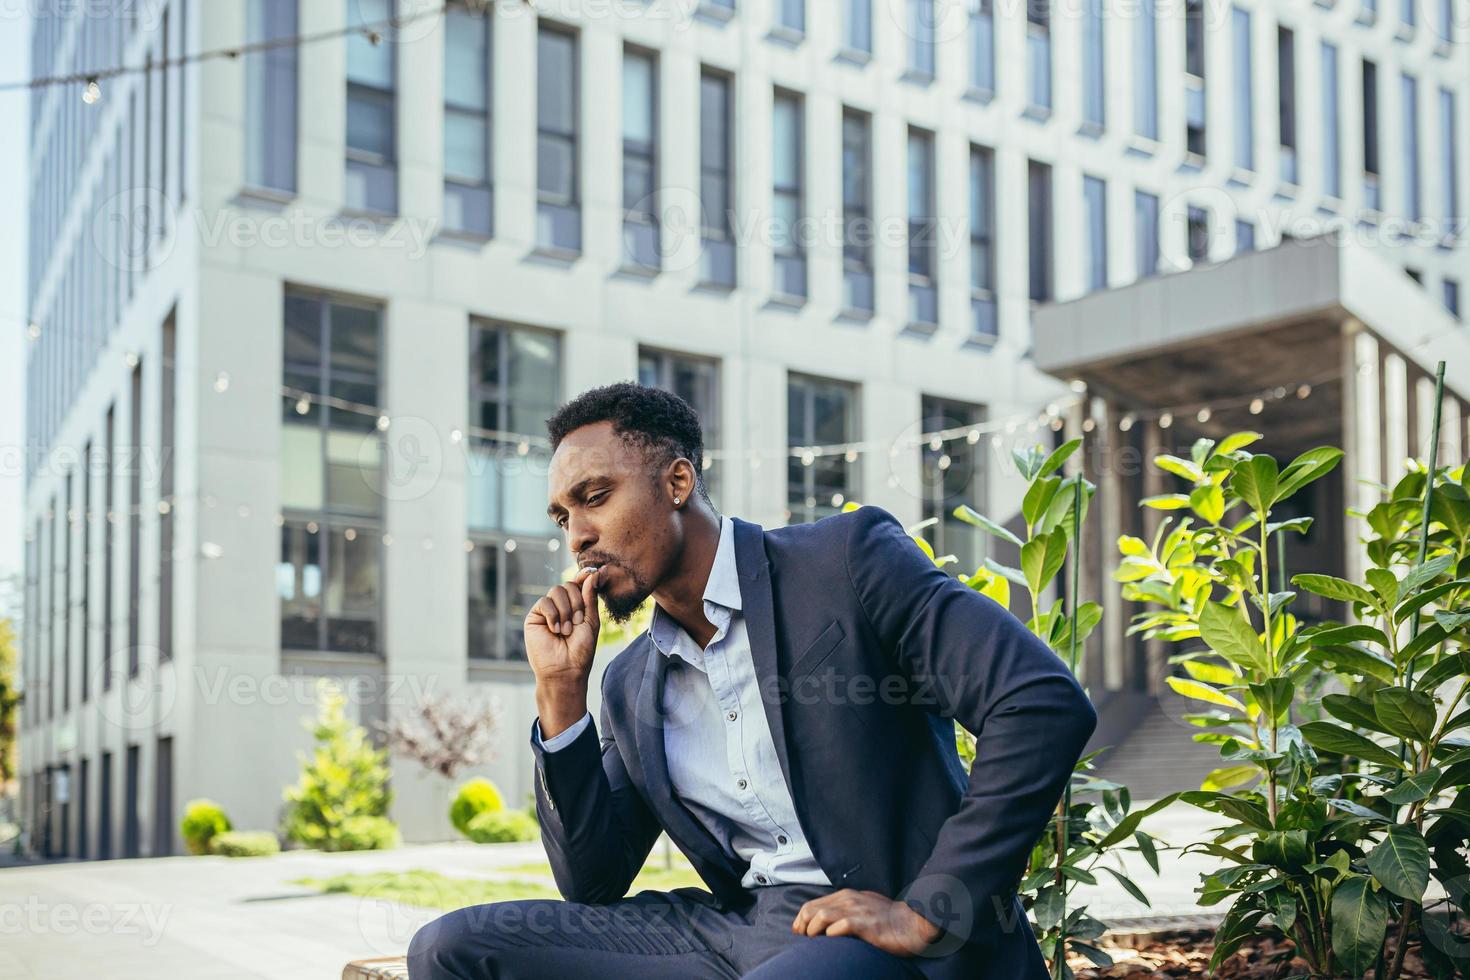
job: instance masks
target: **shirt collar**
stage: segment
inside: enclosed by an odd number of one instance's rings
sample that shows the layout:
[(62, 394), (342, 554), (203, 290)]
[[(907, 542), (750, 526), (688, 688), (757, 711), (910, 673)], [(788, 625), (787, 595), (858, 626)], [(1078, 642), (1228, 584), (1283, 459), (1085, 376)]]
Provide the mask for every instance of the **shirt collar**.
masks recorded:
[[(733, 520), (725, 514), (721, 519), (719, 540), (703, 596), (706, 615), (719, 631), (726, 629), (731, 615), (742, 608), (735, 549)], [(656, 648), (666, 656), (674, 651), (683, 627), (655, 603), (649, 628), (650, 636)]]

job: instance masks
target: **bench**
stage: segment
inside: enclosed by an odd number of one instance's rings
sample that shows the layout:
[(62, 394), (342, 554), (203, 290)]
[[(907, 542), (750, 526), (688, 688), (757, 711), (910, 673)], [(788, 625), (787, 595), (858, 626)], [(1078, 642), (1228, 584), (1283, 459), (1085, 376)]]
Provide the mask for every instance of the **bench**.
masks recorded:
[(345, 966), (341, 975), (341, 980), (409, 980), (406, 956), (389, 956), (353, 961)]

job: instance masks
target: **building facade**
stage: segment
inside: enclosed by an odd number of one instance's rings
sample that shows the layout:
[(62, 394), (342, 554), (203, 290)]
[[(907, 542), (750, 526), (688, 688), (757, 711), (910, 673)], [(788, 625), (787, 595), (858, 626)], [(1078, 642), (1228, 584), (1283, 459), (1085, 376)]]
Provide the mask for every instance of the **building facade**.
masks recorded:
[[(545, 509), (545, 418), (568, 396), (631, 377), (686, 396), (706, 421), (709, 490), (717, 508), (769, 526), (821, 518), (853, 500), (885, 506), (972, 570), (986, 556), (1015, 561), (949, 512), (962, 501), (1012, 522), (1021, 496), (1010, 448), (1055, 440), (1075, 391), (1033, 358), (1032, 311), (1337, 225), (1413, 276), (1455, 315), (1468, 268), (1458, 231), (1470, 73), (1450, 0), (1381, 11), (1354, 3), (999, 5), (939, 0), (643, 0), (449, 5), (386, 0), (257, 0), (231, 5), (169, 0), (121, 17), (52, 17), (33, 24), (34, 75), (99, 74), (86, 100), (69, 84), (37, 89), (32, 102), (26, 604), (21, 769), (34, 850), (88, 857), (172, 854), (184, 801), (215, 798), (239, 827), (272, 828), (309, 736), (315, 676), (340, 678), (364, 725), (411, 714), (424, 696), (476, 694), (494, 699), (500, 755), (484, 769), (518, 803), (530, 795), (531, 680), (519, 639), (526, 610), (572, 563)], [(395, 758), (393, 815), (410, 841), (448, 837), (449, 783)], [(155, 66), (113, 78), (97, 68)], [(233, 48), (235, 57), (175, 59)]]

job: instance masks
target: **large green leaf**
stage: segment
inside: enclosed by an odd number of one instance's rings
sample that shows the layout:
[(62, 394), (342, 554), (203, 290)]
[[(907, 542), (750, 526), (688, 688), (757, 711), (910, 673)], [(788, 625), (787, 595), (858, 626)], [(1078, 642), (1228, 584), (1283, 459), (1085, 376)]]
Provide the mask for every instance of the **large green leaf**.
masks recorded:
[(1394, 683), (1396, 669), (1394, 664), (1383, 657), (1365, 649), (1349, 645), (1320, 646), (1313, 645), (1302, 653), (1310, 663), (1337, 671), (1353, 673), (1374, 678), (1385, 683)]
[(1434, 767), (1407, 778), (1384, 795), (1384, 799), (1393, 804), (1402, 805), (1425, 799), (1432, 795), (1434, 786), (1443, 772), (1439, 767)]
[(1390, 734), (1378, 719), (1370, 700), (1337, 693), (1322, 696), (1321, 704), (1331, 715), (1350, 724), (1386, 734)]
[(1241, 667), (1271, 673), (1271, 667), (1267, 653), (1253, 627), (1240, 610), (1210, 600), (1200, 611), (1200, 633), (1205, 642), (1218, 654)]
[(1373, 703), (1375, 714), (1384, 728), (1402, 738), (1423, 742), (1433, 738), (1436, 716), (1435, 705), (1426, 693), (1399, 687), (1381, 689), (1373, 693)]
[(1443, 554), (1426, 560), (1423, 564), (1415, 566), (1404, 578), (1401, 583), (1401, 595), (1408, 596), (1449, 569), (1456, 559), (1454, 554)]
[(1302, 734), (1313, 747), (1323, 751), (1333, 752), (1397, 768), (1403, 767), (1398, 756), (1364, 736), (1328, 722), (1315, 721), (1306, 723), (1300, 726)]
[(1331, 903), (1332, 925), (1331, 945), (1334, 953), (1350, 974), (1362, 976), (1376, 959), (1386, 934), (1389, 906), (1387, 898), (1373, 888), (1370, 879), (1354, 876), (1340, 883), (1334, 890)]
[(1429, 851), (1427, 843), (1419, 831), (1409, 824), (1398, 824), (1390, 827), (1384, 840), (1368, 853), (1366, 861), (1368, 868), (1385, 889), (1402, 898), (1417, 902), (1422, 900), (1429, 878)]
[(1021, 548), (1021, 567), (1034, 602), (1062, 566), (1066, 554), (1067, 540), (1065, 532), (1060, 528), (1056, 528), (1050, 534), (1030, 540)]
[(1082, 438), (1073, 438), (1056, 449), (1046, 458), (1037, 475), (1043, 477), (1048, 476), (1060, 467), (1075, 451), (1082, 443)]
[(1183, 696), (1229, 708), (1244, 714), (1246, 710), (1245, 705), (1235, 698), (1207, 684), (1192, 680), (1170, 676), (1165, 678), (1167, 684), (1175, 691)]
[(1268, 455), (1255, 455), (1234, 464), (1231, 486), (1233, 492), (1258, 513), (1264, 513), (1268, 511), (1277, 491), (1278, 468), (1275, 459)]
[(1390, 645), (1385, 633), (1375, 627), (1365, 624), (1354, 624), (1314, 630), (1310, 635), (1311, 640), (1315, 645), (1332, 646), (1348, 643), (1367, 642), (1376, 644), (1386, 650)]
[(1023, 543), (1015, 534), (966, 505), (962, 504), (954, 509), (953, 515), (963, 521), (981, 528), (991, 534), (1020, 547)]
[(1249, 689), (1264, 712), (1278, 722), (1286, 718), (1292, 705), (1296, 688), (1290, 679), (1279, 677), (1269, 679), (1262, 684), (1250, 683)]
[(1292, 576), (1291, 583), (1314, 593), (1330, 599), (1349, 602), (1360, 602), (1372, 607), (1377, 605), (1377, 600), (1373, 594), (1360, 586), (1346, 580), (1328, 575), (1303, 573)]
[(1272, 503), (1277, 503), (1290, 497), (1303, 486), (1331, 471), (1344, 456), (1343, 450), (1333, 447), (1317, 447), (1302, 454), (1292, 461), (1280, 475)]

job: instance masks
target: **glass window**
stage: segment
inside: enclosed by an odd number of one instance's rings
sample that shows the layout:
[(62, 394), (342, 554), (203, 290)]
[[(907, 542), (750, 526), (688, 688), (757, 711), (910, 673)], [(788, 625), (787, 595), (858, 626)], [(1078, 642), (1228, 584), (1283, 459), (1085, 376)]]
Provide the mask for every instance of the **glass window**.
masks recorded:
[(840, 512), (844, 503), (860, 496), (856, 455), (839, 450), (817, 452), (825, 447), (837, 446), (857, 440), (857, 387), (851, 383), (789, 373), (788, 379), (788, 465), (787, 520), (791, 523), (806, 523)]
[(731, 175), (733, 156), (731, 120), (731, 78), (726, 75), (703, 69), (700, 80), (700, 187), (702, 239), (701, 278), (704, 282), (724, 286), (733, 286), (735, 282), (735, 256), (731, 217), (734, 202)]
[(844, 309), (868, 313), (873, 311), (873, 247), (874, 229), (871, 217), (871, 118), (866, 113), (845, 109), (843, 113), (842, 148), (842, 187), (844, 230)]
[(1083, 29), (1083, 123), (1093, 131), (1098, 133), (1105, 128), (1106, 95), (1105, 54), (1105, 0), (1086, 0)]
[[(394, 14), (394, 0), (347, 0), (348, 24), (362, 29), (347, 34), (346, 176), (344, 201), (350, 209), (388, 213), (397, 212), (396, 159), (396, 105), (395, 82), (397, 41), (389, 21)], [(377, 44), (368, 38), (370, 31), (380, 38)]]
[(456, 5), (448, 8), (445, 17), (444, 124), (444, 221), (446, 229), (489, 237), (493, 227), (490, 159), (492, 126), (490, 114), (490, 19), (480, 11)]
[(1457, 320), (1460, 316), (1460, 293), (1458, 280), (1446, 276), (1442, 282), (1443, 300), (1445, 307)]
[(581, 234), (578, 177), (578, 100), (577, 39), (573, 34), (543, 25), (538, 30), (537, 66), (537, 103), (538, 125), (537, 168), (538, 205), (537, 242), (540, 247), (578, 253), (581, 247)]
[(657, 214), (656, 91), (657, 70), (653, 55), (628, 49), (624, 54), (622, 80), (624, 259), (630, 265), (649, 270), (657, 270), (660, 266)]
[(773, 99), (773, 214), (774, 291), (782, 296), (804, 298), (806, 294), (805, 254), (798, 224), (802, 218), (803, 200), (802, 179), (803, 147), (802, 101), (797, 95), (778, 90)]
[(1052, 105), (1051, 84), (1050, 0), (1027, 0), (1027, 98), (1029, 110), (1049, 113)]
[(792, 32), (803, 33), (805, 28), (805, 0), (774, 0), (778, 26)]
[(1153, 140), (1158, 140), (1157, 52), (1157, 24), (1154, 0), (1141, 0), (1134, 26), (1134, 131), (1137, 135)]
[(1235, 223), (1235, 252), (1239, 253), (1254, 250), (1255, 246), (1255, 232), (1254, 225), (1248, 221), (1237, 219)]
[(1207, 261), (1209, 257), (1209, 217), (1207, 209), (1196, 206), (1189, 206), (1187, 210), (1187, 248), (1190, 261), (1197, 263)]
[(910, 127), (908, 135), (907, 170), (908, 201), (909, 323), (931, 325), (938, 322), (937, 295), (937, 227), (934, 184), (935, 177), (934, 138), (931, 132)]
[(1089, 291), (1107, 288), (1107, 219), (1106, 183), (1101, 177), (1083, 176), (1083, 190), (1086, 213), (1087, 277), (1087, 287)]
[[(246, 116), (245, 125), (246, 155), (245, 178), (249, 185), (292, 193), (296, 190), (298, 47), (286, 44), (246, 55)], [(252, 44), (290, 37), (298, 33), (296, 0), (249, 0), (246, 10), (246, 41)]]
[(1052, 245), (1051, 166), (1034, 160), (1028, 162), (1028, 253), (1029, 297), (1034, 302), (1046, 302), (1052, 299)]
[(1185, 85), (1186, 141), (1187, 150), (1192, 156), (1203, 157), (1206, 153), (1206, 44), (1203, 0), (1186, 0), (1185, 21), (1186, 46), (1185, 55)]
[(1294, 33), (1285, 27), (1279, 27), (1277, 52), (1278, 58), (1278, 107), (1281, 180), (1289, 185), (1298, 183), (1296, 120), (1296, 86)]
[(935, 73), (935, 0), (908, 0), (908, 28), (907, 33), (909, 41), (908, 67), (911, 74), (932, 79)]
[[(922, 520), (935, 520), (921, 532), (937, 556), (952, 555), (958, 560), (943, 567), (947, 574), (971, 575), (985, 559), (985, 535), (980, 529), (955, 517), (953, 513), (962, 503), (984, 513), (986, 509), (985, 451), (978, 442), (971, 443), (964, 433), (937, 445), (927, 442), (921, 447), (920, 482), (923, 495)], [(931, 433), (984, 423), (987, 414), (983, 406), (925, 395), (921, 403), (921, 432)]]
[(719, 363), (716, 359), (640, 347), (638, 366), (638, 383), (670, 391), (684, 399), (696, 412), (701, 421), (705, 453), (702, 463), (701, 478), (712, 503), (718, 501), (718, 483), (722, 475), (717, 461), (710, 458), (709, 453), (720, 445), (719, 378)]
[(1440, 122), (1440, 165), (1442, 185), (1441, 202), (1444, 225), (1442, 235), (1446, 236), (1457, 233), (1459, 220), (1458, 207), (1458, 156), (1457, 152), (1458, 132), (1454, 91), (1448, 88), (1441, 88), (1439, 94)]
[(995, 89), (995, 47), (993, 7), (992, 0), (967, 0), (969, 5), (970, 85), (980, 95), (987, 98), (993, 94)]
[(1364, 203), (1369, 209), (1377, 210), (1381, 208), (1378, 118), (1378, 87), (1376, 63), (1364, 59), (1362, 67), (1363, 147), (1364, 173)]
[[(558, 537), (489, 535), (473, 534), (467, 559), (468, 625), (467, 651), (470, 658), (522, 662), (526, 659), (523, 635), (523, 622), (531, 608), (551, 586), (561, 580), (562, 556)], [(541, 519), (546, 522), (543, 498)]]
[(995, 233), (994, 210), (995, 194), (993, 153), (989, 148), (971, 145), (969, 162), (970, 236), (970, 262), (972, 322), (972, 336), (993, 340), (998, 331), (995, 289)]
[(1140, 279), (1154, 275), (1158, 271), (1160, 255), (1159, 231), (1160, 209), (1157, 195), (1141, 191), (1135, 191), (1135, 220), (1136, 276)]
[(1250, 11), (1236, 6), (1232, 11), (1233, 70), (1234, 104), (1234, 165), (1241, 170), (1254, 170), (1254, 97), (1252, 28)]
[(1422, 218), (1420, 195), (1417, 80), (1406, 72), (1401, 74), (1403, 154), (1403, 212), (1405, 216), (1416, 221)]
[(843, 44), (848, 50), (865, 54), (872, 54), (872, 0), (844, 0), (844, 27)]

